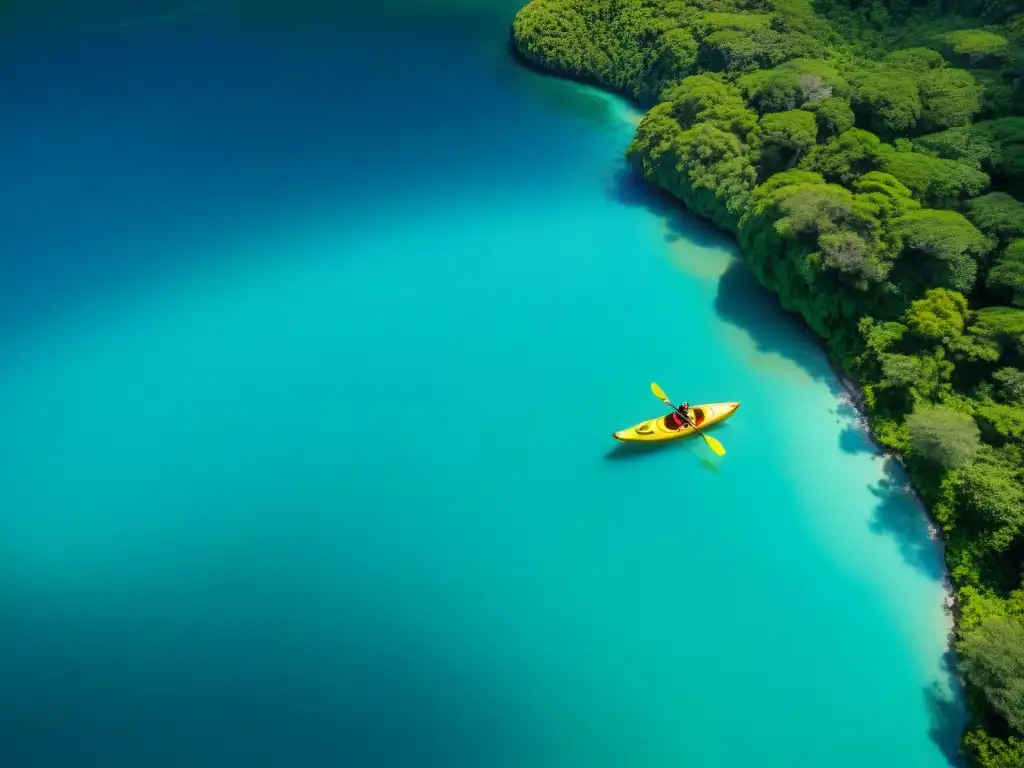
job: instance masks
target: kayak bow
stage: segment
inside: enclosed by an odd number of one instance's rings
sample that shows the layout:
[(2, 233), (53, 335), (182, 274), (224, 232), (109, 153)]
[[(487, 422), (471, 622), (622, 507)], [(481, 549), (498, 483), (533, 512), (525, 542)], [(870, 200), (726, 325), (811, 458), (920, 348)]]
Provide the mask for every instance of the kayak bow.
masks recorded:
[[(665, 442), (698, 434), (689, 424), (677, 428), (672, 413), (665, 416), (648, 420), (626, 429), (613, 433), (613, 437), (623, 442)], [(738, 409), (740, 402), (722, 402), (718, 403), (691, 406), (688, 416), (699, 427), (703, 429), (726, 420)]]

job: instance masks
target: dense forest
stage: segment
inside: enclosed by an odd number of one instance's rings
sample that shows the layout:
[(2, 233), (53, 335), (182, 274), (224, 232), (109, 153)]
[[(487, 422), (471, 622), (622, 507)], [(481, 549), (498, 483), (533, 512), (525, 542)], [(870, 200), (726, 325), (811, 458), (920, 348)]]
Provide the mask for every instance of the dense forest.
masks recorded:
[(648, 109), (626, 154), (636, 171), (739, 240), (743, 260), (762, 285), (776, 294), (784, 307), (801, 315), (862, 389), (876, 439), (900, 457), (943, 529), (960, 612), (955, 645), (974, 718), (963, 739), (964, 755), (983, 768), (1024, 767), (1024, 203), (1024, 34), (1024, 0), (654, 0), (534, 0), (517, 14), (511, 33), (518, 52), (538, 67), (624, 93)]

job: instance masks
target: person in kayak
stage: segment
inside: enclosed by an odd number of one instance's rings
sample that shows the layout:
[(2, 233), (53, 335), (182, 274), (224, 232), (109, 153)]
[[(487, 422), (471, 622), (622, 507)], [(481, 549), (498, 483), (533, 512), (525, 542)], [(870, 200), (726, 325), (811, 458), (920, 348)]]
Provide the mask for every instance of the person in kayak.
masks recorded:
[[(676, 412), (671, 413), (676, 429), (679, 429), (683, 427), (685, 423), (693, 423), (688, 421), (684, 422), (683, 418)], [(689, 403), (685, 401), (679, 409), (682, 413), (687, 414), (687, 419), (689, 419)]]

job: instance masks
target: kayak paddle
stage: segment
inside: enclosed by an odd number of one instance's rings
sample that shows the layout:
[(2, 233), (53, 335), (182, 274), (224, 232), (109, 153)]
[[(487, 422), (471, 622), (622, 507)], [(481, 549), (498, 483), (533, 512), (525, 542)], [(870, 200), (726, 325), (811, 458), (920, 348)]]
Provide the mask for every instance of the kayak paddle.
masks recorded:
[(703, 438), (713, 452), (722, 457), (726, 452), (723, 446), (718, 440), (703, 433), (696, 424), (690, 421), (687, 416), (672, 404), (663, 390), (657, 384), (652, 382), (651, 387), (652, 393), (682, 417), (685, 423), (693, 427)]

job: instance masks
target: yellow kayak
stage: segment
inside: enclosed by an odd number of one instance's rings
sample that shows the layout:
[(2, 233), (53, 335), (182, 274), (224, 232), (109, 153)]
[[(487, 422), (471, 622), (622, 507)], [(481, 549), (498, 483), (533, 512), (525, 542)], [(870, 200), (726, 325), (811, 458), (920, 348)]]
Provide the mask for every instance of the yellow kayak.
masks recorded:
[[(672, 412), (663, 417), (648, 420), (629, 428), (613, 433), (613, 437), (624, 442), (665, 442), (697, 434), (690, 425), (677, 426), (674, 419), (675, 414)], [(723, 402), (692, 406), (687, 414), (688, 418), (702, 430), (727, 419), (738, 409), (740, 402)]]

